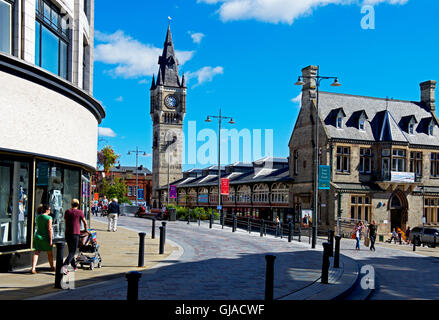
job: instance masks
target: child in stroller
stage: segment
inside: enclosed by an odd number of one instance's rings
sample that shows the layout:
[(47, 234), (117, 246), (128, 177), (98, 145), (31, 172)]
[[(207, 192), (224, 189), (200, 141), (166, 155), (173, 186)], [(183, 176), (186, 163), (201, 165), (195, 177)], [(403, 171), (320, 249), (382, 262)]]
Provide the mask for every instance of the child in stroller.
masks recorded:
[(76, 263), (80, 265), (84, 269), (84, 265), (88, 265), (90, 270), (93, 270), (96, 265), (100, 269), (102, 266), (102, 259), (99, 252), (99, 246), (97, 242), (96, 230), (92, 229), (87, 230), (89, 231), (81, 231), (81, 234), (79, 238), (79, 246), (78, 244), (79, 251), (79, 255), (76, 260)]

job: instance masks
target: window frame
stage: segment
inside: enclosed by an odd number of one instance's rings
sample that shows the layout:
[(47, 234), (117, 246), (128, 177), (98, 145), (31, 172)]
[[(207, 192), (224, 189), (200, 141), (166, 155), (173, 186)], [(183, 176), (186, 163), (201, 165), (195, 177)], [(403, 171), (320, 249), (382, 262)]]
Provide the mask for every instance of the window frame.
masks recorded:
[(439, 178), (439, 153), (433, 152), (431, 152), (430, 159), (430, 177), (437, 178)]
[[(349, 205), (350, 211), (350, 215), (351, 219), (365, 221), (369, 222), (372, 221), (373, 214), (372, 197), (367, 194), (351, 194), (349, 198), (350, 200)], [(367, 219), (365, 218), (367, 213)]]
[[(63, 28), (63, 17), (59, 8), (46, 0), (36, 0), (35, 19), (35, 28), (37, 28), (37, 23), (39, 23), (39, 39), (35, 39), (35, 42), (39, 41), (38, 47), (39, 51), (38, 55), (39, 59), (38, 64), (35, 57), (35, 64), (40, 67), (50, 72), (52, 72), (42, 67), (42, 42), (43, 34), (42, 36), (43, 27), (57, 37), (58, 41), (58, 70), (56, 75), (66, 80), (70, 81), (69, 60), (71, 56), (71, 38), (69, 28)], [(62, 66), (61, 62), (62, 52), (62, 43), (66, 45), (65, 67), (65, 77), (61, 74)], [(44, 14), (45, 5), (50, 9), (50, 20)], [(56, 25), (53, 23), (52, 12), (55, 12), (58, 16)]]
[[(337, 146), (336, 153), (336, 172), (339, 173), (350, 173), (351, 165), (351, 147), (349, 146)], [(341, 149), (341, 152), (339, 152), (339, 149)]]
[(10, 39), (9, 44), (10, 48), (9, 53), (4, 52), (7, 54), (12, 55), (14, 54), (15, 47), (14, 44), (15, 31), (14, 33), (15, 17), (14, 11), (15, 13), (15, 7), (16, 1), (14, 0), (0, 0), (8, 5), (9, 5), (10, 21), (10, 28), (9, 33)]
[[(372, 173), (373, 159), (372, 148), (368, 148), (362, 147), (360, 149), (360, 167), (359, 172), (362, 174), (370, 174)], [(369, 165), (369, 170), (365, 170), (365, 164), (368, 163)], [(366, 151), (370, 151), (368, 152), (364, 152), (364, 150)]]

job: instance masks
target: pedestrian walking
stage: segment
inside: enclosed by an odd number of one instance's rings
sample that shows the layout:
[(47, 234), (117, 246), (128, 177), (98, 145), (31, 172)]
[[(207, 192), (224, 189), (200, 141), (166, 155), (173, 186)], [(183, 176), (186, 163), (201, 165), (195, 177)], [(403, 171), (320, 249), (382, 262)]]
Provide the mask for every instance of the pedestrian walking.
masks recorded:
[(277, 235), (279, 235), (281, 230), (281, 225), (280, 221), (279, 216), (276, 216), (275, 223), (276, 225)]
[(392, 232), (392, 235), (389, 241), (390, 244), (393, 239), (395, 244), (396, 244), (398, 237), (397, 233), (395, 229), (395, 227)]
[(68, 266), (71, 265), (74, 271), (78, 270), (76, 263), (75, 256), (78, 247), (79, 237), (81, 233), (81, 222), (82, 222), (86, 231), (88, 230), (87, 226), (87, 222), (85, 218), (82, 210), (79, 210), (79, 200), (73, 199), (71, 203), (71, 208), (65, 212), (64, 218), (65, 222), (65, 239), (67, 243), (69, 252), (67, 257), (65, 260), (61, 269), (61, 273), (68, 274)]
[(410, 233), (411, 231), (410, 226), (407, 226), (407, 228), (405, 234), (407, 244), (410, 244), (411, 240), (410, 242)]
[(369, 231), (370, 247), (371, 252), (372, 250), (375, 251), (375, 247), (376, 235), (377, 227), (374, 219), (370, 225), (369, 223), (369, 228), (368, 226)]
[(111, 231), (116, 232), (117, 230), (117, 222), (120, 215), (120, 207), (118, 203), (118, 199), (114, 198), (112, 202), (108, 205), (108, 231), (111, 232)]
[(40, 252), (43, 251), (47, 252), (49, 262), (51, 271), (55, 271), (53, 259), (53, 251), (52, 253), (53, 242), (52, 217), (50, 216), (51, 208), (47, 205), (43, 205), (38, 208), (37, 213), (38, 215), (36, 219), (36, 232), (34, 238), (34, 247), (35, 251), (33, 256), (31, 273), (36, 275), (36, 267), (38, 260)]
[(359, 221), (355, 227), (354, 231), (355, 235), (356, 243), (356, 250), (360, 250), (360, 246), (361, 236), (363, 228), (363, 225), (361, 221)]

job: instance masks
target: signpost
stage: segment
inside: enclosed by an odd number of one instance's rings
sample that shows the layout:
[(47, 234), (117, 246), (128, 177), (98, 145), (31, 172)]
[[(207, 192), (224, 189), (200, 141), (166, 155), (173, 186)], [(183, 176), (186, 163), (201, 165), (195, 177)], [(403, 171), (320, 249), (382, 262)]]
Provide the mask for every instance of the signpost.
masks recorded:
[(177, 197), (177, 187), (174, 185), (170, 185), (169, 188), (169, 198), (174, 199), (178, 198)]
[(229, 179), (226, 178), (222, 178), (221, 181), (221, 195), (229, 195)]
[(324, 165), (320, 165), (319, 172), (319, 190), (329, 190), (330, 188), (330, 173), (331, 169), (330, 166)]

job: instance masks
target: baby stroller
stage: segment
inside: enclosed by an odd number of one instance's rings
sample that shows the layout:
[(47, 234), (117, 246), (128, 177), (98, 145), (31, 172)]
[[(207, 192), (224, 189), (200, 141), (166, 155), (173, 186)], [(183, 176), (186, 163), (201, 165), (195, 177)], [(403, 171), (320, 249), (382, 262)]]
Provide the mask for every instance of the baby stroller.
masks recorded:
[(96, 230), (92, 229), (87, 230), (89, 231), (81, 231), (81, 234), (79, 238), (79, 246), (78, 244), (79, 251), (79, 255), (76, 260), (76, 263), (80, 265), (82, 269), (85, 266), (89, 266), (89, 270), (93, 270), (96, 265), (100, 269), (102, 266), (102, 259), (99, 252), (99, 246), (97, 242)]

